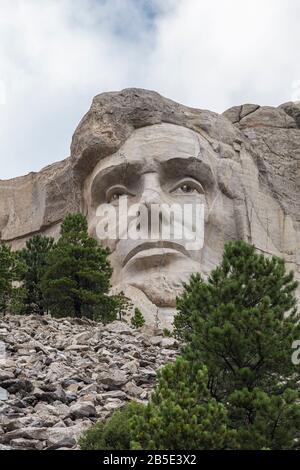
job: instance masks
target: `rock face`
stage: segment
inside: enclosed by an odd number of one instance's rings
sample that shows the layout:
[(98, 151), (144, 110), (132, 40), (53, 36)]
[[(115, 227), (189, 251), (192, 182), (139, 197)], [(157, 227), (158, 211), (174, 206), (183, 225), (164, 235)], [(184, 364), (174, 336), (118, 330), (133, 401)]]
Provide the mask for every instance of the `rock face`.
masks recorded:
[(126, 323), (118, 322), (105, 326), (87, 320), (55, 319), (31, 316), (27, 317), (7, 316), (0, 320), (0, 340), (6, 347), (6, 358), (1, 362), (0, 377), (0, 388), (6, 392), (0, 394), (0, 449), (44, 449), (77, 448), (77, 441), (82, 432), (99, 419), (105, 419), (130, 400), (136, 400), (145, 403), (155, 381), (157, 369), (165, 363), (173, 360), (178, 352), (178, 343), (173, 339), (157, 336), (153, 339), (145, 333), (131, 329)]
[[(234, 239), (242, 239), (254, 244), (262, 253), (282, 256), (300, 281), (300, 104), (287, 103), (275, 108), (250, 104), (234, 107), (220, 115), (209, 111), (189, 108), (167, 99), (152, 91), (129, 88), (120, 92), (102, 94), (95, 97), (90, 109), (79, 124), (72, 139), (71, 156), (64, 161), (50, 166), (37, 173), (7, 181), (0, 181), (0, 240), (10, 242), (14, 248), (20, 248), (33, 233), (57, 235), (62, 218), (69, 212), (80, 211), (87, 215), (91, 234), (95, 235), (97, 206), (105, 201), (105, 194), (111, 190), (110, 186), (120, 183), (136, 202), (160, 202), (174, 198), (183, 206), (185, 195), (172, 193), (173, 184), (184, 178), (183, 187), (187, 186), (186, 177), (201, 182), (202, 191), (201, 195), (205, 210), (204, 246), (196, 253), (186, 253), (181, 245), (174, 247), (162, 240), (159, 246), (145, 245), (143, 255), (141, 247), (118, 240), (104, 240), (111, 249), (114, 271), (113, 285), (116, 290), (123, 290), (142, 310), (148, 322), (169, 323), (172, 319), (176, 295), (192, 272), (199, 271), (206, 277), (222, 256), (224, 242)], [(134, 262), (129, 258), (134, 255)]]
[[(90, 234), (97, 235), (97, 207), (105, 202), (116, 205), (112, 189), (116, 186), (141, 205), (174, 201), (181, 207), (187, 202), (201, 202), (205, 208), (204, 229), (204, 244), (198, 251), (188, 252), (182, 240), (174, 244), (161, 237), (156, 244), (108, 238), (101, 241), (112, 249), (111, 261), (114, 268), (113, 289), (124, 291), (142, 311), (148, 322), (157, 325), (169, 324), (172, 320), (176, 295), (192, 272), (199, 271), (206, 277), (220, 260), (225, 242), (234, 239), (242, 239), (251, 243), (262, 253), (282, 256), (300, 281), (300, 104), (287, 103), (275, 108), (249, 104), (231, 108), (221, 115), (208, 111), (189, 108), (167, 99), (152, 91), (130, 89), (96, 96), (90, 109), (79, 124), (72, 139), (71, 156), (36, 173), (6, 181), (0, 181), (0, 241), (9, 243), (17, 250), (35, 233), (57, 236), (61, 222), (68, 212), (82, 211), (88, 218)], [(78, 436), (95, 421), (106, 417), (132, 399), (146, 401), (159, 367), (176, 356), (178, 345), (173, 339), (134, 331), (123, 322), (116, 322), (105, 327), (89, 321), (55, 320), (48, 317), (10, 317), (0, 318), (0, 449), (48, 449), (77, 448)]]

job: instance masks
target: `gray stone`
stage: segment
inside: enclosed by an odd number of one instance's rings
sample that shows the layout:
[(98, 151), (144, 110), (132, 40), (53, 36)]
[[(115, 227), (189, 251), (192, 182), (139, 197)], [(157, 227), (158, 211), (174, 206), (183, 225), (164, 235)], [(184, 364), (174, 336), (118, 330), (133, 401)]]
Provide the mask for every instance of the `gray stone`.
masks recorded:
[(128, 380), (128, 376), (124, 371), (120, 370), (110, 370), (112, 371), (104, 372), (99, 374), (97, 380), (98, 382), (110, 387), (112, 389), (118, 388), (125, 384)]
[(140, 363), (136, 360), (131, 360), (133, 361), (126, 362), (121, 368), (121, 370), (123, 370), (132, 374), (134, 374), (138, 372), (139, 364)]
[(141, 387), (137, 386), (132, 380), (132, 382), (128, 382), (123, 388), (123, 389), (129, 396), (134, 397), (141, 397), (145, 390)]
[(31, 392), (33, 389), (32, 383), (28, 380), (26, 379), (10, 379), (2, 381), (1, 386), (2, 384), (2, 388), (5, 388), (8, 392), (13, 394), (17, 392), (22, 392), (23, 394)]
[(19, 438), (31, 440), (31, 439), (38, 440), (44, 440), (46, 439), (48, 434), (47, 432), (47, 428), (32, 427), (28, 427), (26, 428), (16, 429), (16, 430), (8, 432), (0, 437), (0, 443), (2, 443), (6, 444), (10, 442), (15, 439), (19, 439)]
[(163, 348), (176, 348), (178, 346), (178, 342), (174, 339), (176, 338), (163, 337), (161, 342), (160, 345)]
[(288, 102), (279, 106), (279, 108), (282, 108), (288, 115), (294, 119), (296, 123), (298, 128), (300, 129), (300, 103), (292, 102)]
[(1, 387), (0, 388), (0, 401), (6, 401), (8, 398), (8, 394), (7, 390), (6, 390)]
[(65, 349), (68, 351), (77, 351), (82, 352), (80, 351), (85, 351), (89, 350), (89, 346), (87, 345), (74, 344), (69, 346)]
[(0, 451), (8, 450), (12, 450), (13, 448), (10, 446), (0, 444)]
[(150, 339), (151, 343), (152, 344), (156, 346), (160, 345), (162, 340), (162, 336), (154, 336)]
[(133, 335), (131, 327), (124, 322), (116, 321), (111, 323), (110, 323), (106, 326), (106, 330), (109, 332), (111, 332), (117, 334), (126, 334)]
[(40, 441), (35, 439), (30, 439), (19, 438), (15, 439), (11, 439), (10, 445), (15, 449), (24, 450), (42, 450), (44, 446), (43, 442)]
[(14, 374), (8, 370), (0, 370), (0, 383), (7, 380), (13, 380), (14, 378)]
[(96, 416), (96, 410), (93, 402), (83, 401), (82, 402), (78, 402), (71, 406), (70, 409), (70, 416), (72, 417), (79, 418), (92, 417)]
[(124, 406), (124, 402), (121, 400), (116, 400), (118, 399), (110, 401), (109, 401), (104, 405), (103, 409), (110, 412), (113, 411), (114, 411)]
[[(33, 315), (21, 316), (7, 315), (4, 322), (0, 316), (0, 328), (5, 327), (8, 333), (6, 340), (10, 347), (5, 362), (5, 366), (1, 366), (1, 376), (6, 386), (13, 390), (6, 400), (0, 402), (0, 449), (77, 449), (79, 436), (96, 421), (105, 419), (132, 399), (146, 401), (155, 381), (155, 371), (165, 362), (170, 362), (177, 349), (165, 349), (169, 354), (162, 354), (163, 348), (159, 345), (152, 345), (147, 331), (137, 333), (123, 322), (117, 322), (112, 325), (111, 331), (105, 326), (92, 321), (79, 323), (74, 319), (54, 319), (47, 315), (43, 317)], [(77, 341), (89, 341), (89, 351), (73, 351), (66, 348)], [(23, 350), (31, 350), (31, 341), (34, 336), (34, 344), (42, 344), (44, 347), (35, 347), (29, 355), (23, 355)], [(110, 358), (110, 364), (101, 362), (102, 357)], [(136, 383), (142, 383), (144, 387), (138, 387)], [(130, 351), (124, 353), (124, 346)], [(139, 360), (136, 356), (135, 352), (139, 352)], [(66, 391), (69, 386), (71, 391)]]
[(87, 425), (73, 425), (75, 426), (59, 428), (58, 427), (50, 429), (48, 434), (47, 441), (47, 449), (54, 449), (64, 447), (68, 448), (72, 448), (76, 446), (77, 439), (84, 430), (87, 429)]
[[(125, 393), (121, 390), (111, 390), (109, 391), (100, 393), (102, 394), (98, 396), (102, 397), (100, 398), (102, 399), (106, 399), (113, 398), (113, 399), (117, 398), (121, 398), (126, 399), (126, 393)], [(125, 386), (126, 387), (127, 383)]]

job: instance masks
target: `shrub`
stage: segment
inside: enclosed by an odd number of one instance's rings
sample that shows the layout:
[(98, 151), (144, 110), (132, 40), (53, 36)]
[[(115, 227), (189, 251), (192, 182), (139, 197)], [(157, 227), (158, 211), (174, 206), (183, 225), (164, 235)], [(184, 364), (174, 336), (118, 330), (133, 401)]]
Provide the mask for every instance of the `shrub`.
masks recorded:
[(83, 450), (129, 450), (132, 432), (131, 425), (131, 418), (137, 416), (141, 413), (143, 413), (143, 405), (133, 402), (126, 406), (121, 410), (116, 411), (110, 419), (105, 422), (99, 422), (89, 429), (79, 441), (80, 447)]
[(135, 308), (134, 312), (134, 316), (131, 319), (131, 323), (134, 328), (140, 328), (145, 324), (145, 320), (141, 312), (138, 308)]

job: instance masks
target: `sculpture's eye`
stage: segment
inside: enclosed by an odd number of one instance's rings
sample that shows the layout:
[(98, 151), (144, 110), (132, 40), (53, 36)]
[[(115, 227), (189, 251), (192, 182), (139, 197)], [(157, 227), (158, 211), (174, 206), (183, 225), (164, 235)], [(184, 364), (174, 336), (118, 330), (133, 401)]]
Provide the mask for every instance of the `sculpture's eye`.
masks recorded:
[(176, 184), (176, 185), (171, 191), (171, 193), (176, 194), (194, 194), (192, 193), (204, 194), (204, 191), (202, 185), (197, 181), (193, 179), (185, 179)]
[(108, 203), (114, 203), (119, 201), (120, 197), (125, 196), (131, 195), (127, 189), (125, 187), (121, 186), (115, 186), (111, 188), (106, 192), (106, 199)]
[(110, 202), (115, 201), (117, 201), (122, 195), (122, 193), (114, 193), (110, 198)]
[(180, 189), (185, 193), (190, 193), (194, 191), (194, 189), (191, 185), (187, 184), (185, 184), (181, 186)]

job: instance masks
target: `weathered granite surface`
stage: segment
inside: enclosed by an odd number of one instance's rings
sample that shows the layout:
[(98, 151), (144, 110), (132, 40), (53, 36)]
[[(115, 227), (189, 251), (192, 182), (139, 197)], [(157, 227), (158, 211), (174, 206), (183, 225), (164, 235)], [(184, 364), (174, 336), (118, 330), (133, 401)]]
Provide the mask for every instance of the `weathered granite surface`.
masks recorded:
[[(262, 253), (281, 255), (300, 278), (300, 104), (286, 103), (276, 108), (249, 104), (231, 108), (221, 115), (205, 110), (189, 108), (161, 96), (156, 92), (138, 89), (127, 89), (120, 92), (106, 93), (96, 96), (89, 111), (80, 122), (74, 134), (71, 146), (71, 156), (36, 173), (6, 181), (0, 181), (0, 240), (10, 242), (14, 248), (21, 247), (29, 236), (36, 232), (57, 235), (61, 221), (67, 213), (79, 210), (85, 213), (91, 222), (91, 206), (93, 202), (89, 192), (99, 164), (111, 155), (121, 155), (135, 151), (138, 145), (146, 147), (147, 142), (152, 143), (151, 158), (161, 143), (173, 151), (177, 138), (178, 144), (189, 129), (189, 137), (184, 138), (187, 144), (186, 148), (177, 150), (187, 154), (192, 139), (198, 139), (199, 154), (190, 156), (191, 161), (203, 159), (210, 172), (210, 180), (205, 192), (208, 217), (206, 221), (204, 247), (199, 256), (199, 269), (205, 277), (219, 261), (222, 254), (224, 242), (231, 239), (244, 239), (254, 244)], [(127, 275), (115, 281), (115, 287), (121, 285), (142, 308), (150, 319), (156, 309), (166, 310), (161, 315), (167, 315), (167, 309), (173, 308), (175, 296), (185, 276), (169, 280), (171, 269), (154, 278), (148, 271), (145, 275), (150, 282), (131, 282)]]

